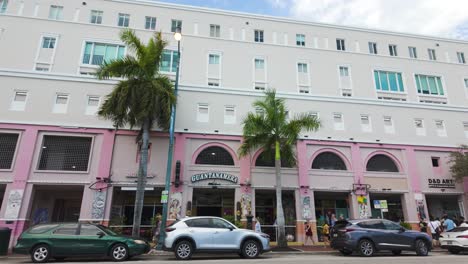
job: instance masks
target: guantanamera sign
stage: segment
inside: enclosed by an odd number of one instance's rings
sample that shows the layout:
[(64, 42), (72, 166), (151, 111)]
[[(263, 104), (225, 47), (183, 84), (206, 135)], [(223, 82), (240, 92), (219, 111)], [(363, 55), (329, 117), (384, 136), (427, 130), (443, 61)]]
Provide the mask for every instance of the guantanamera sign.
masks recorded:
[(237, 184), (238, 182), (238, 177), (233, 175), (221, 172), (205, 172), (207, 173), (202, 173), (193, 175), (191, 178), (191, 182), (193, 183), (205, 180), (209, 180), (211, 179), (215, 180), (215, 179), (219, 180), (223, 180), (231, 182)]

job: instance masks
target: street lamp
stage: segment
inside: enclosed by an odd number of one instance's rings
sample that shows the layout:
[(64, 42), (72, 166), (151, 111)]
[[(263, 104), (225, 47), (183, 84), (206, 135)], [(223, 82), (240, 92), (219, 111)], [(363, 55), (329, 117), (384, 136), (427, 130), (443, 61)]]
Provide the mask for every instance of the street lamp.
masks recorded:
[[(176, 113), (176, 108), (175, 104), (171, 106), (170, 126), (169, 131), (169, 141), (168, 154), (166, 174), (165, 183), (165, 191), (167, 194), (167, 201), (163, 205), (163, 211), (160, 228), (160, 236), (159, 241), (157, 245), (157, 249), (162, 249), (163, 244), (166, 236), (166, 232), (165, 232), (168, 215), (168, 206), (170, 189), (172, 166), (173, 155), (174, 141), (174, 132)], [(174, 33), (174, 39), (178, 42), (177, 57), (177, 64), (175, 84), (174, 91), (174, 95), (177, 99), (179, 81), (180, 61), (181, 54), (180, 49), (180, 42), (182, 38), (181, 29), (180, 27), (177, 27)]]

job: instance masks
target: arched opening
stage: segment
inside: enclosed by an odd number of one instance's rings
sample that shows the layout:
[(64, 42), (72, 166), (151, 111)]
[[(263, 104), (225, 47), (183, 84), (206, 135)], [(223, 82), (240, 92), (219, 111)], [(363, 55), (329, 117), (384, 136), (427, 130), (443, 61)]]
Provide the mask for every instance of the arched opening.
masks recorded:
[(368, 162), (367, 161), (366, 169), (367, 171), (386, 172), (399, 172), (398, 166), (395, 163), (391, 158), (386, 155), (381, 154), (377, 154), (370, 158)]
[(346, 164), (345, 163), (341, 157), (340, 157), (336, 154), (332, 152), (323, 152), (318, 155), (314, 160), (312, 164), (312, 169), (336, 170), (347, 170)]
[[(275, 167), (275, 156), (273, 150), (269, 155), (264, 151), (258, 156), (255, 162), (255, 166), (258, 167)], [(281, 158), (281, 167), (286, 168), (291, 168), (293, 167), (292, 164), (282, 157)]]
[(209, 165), (225, 165), (232, 166), (234, 165), (234, 161), (231, 155), (227, 150), (222, 147), (216, 146), (212, 146), (206, 148), (198, 154), (198, 155), (195, 161), (195, 164)]

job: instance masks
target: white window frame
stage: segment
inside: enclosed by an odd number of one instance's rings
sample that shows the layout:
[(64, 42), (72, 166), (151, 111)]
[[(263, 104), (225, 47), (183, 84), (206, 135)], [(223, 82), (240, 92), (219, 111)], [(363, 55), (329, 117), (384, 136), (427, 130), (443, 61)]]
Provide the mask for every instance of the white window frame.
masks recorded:
[[(406, 97), (408, 94), (407, 85), (404, 73), (395, 69), (375, 68), (373, 69), (372, 70), (372, 77), (374, 84), (374, 89), (376, 92), (377, 96), (380, 96), (380, 94), (397, 95), (401, 95)], [(398, 91), (393, 91), (391, 90), (386, 91), (377, 89), (377, 84), (375, 81), (375, 71), (380, 72), (384, 72), (397, 74), (401, 74), (403, 87), (404, 91), (400, 91), (400, 85), (397, 79), (397, 83), (398, 87)], [(390, 82), (390, 81), (387, 77), (387, 83), (390, 90)], [(379, 75), (379, 83), (380, 81), (380, 73)]]
[(428, 48), (428, 59), (432, 61), (437, 61), (436, 50), (434, 49)]
[[(343, 113), (334, 112), (332, 116), (332, 120), (334, 125), (334, 130), (339, 131), (344, 131), (345, 129), (344, 121), (344, 117)], [(341, 118), (341, 122), (336, 122), (335, 119), (339, 116)]]
[[(413, 75), (414, 79), (414, 83), (418, 97), (426, 97), (443, 98), (447, 99), (447, 104), (448, 102), (448, 96), (447, 89), (445, 89), (446, 85), (444, 79), (444, 78), (441, 74), (433, 73), (426, 73), (422, 72), (424, 73), (414, 73)], [(416, 78), (417, 74), (419, 76), (424, 76), (429, 77), (440, 78), (444, 95), (440, 95), (439, 89), (439, 85), (437, 81), (436, 82), (438, 93), (437, 95), (433, 94), (423, 94), (421, 89), (421, 93), (418, 92), (417, 87), (418, 78)]]
[[(126, 13), (118, 13), (118, 17), (116, 18), (118, 18), (117, 25), (119, 27), (126, 28), (130, 27), (130, 14)], [(123, 23), (121, 26), (120, 23), (121, 16), (123, 19)]]
[(217, 24), (210, 24), (210, 37), (215, 38), (220, 38), (221, 36), (221, 26)]
[[(253, 68), (252, 72), (253, 88), (255, 90), (266, 90), (268, 87), (268, 72), (267, 61), (266, 57), (259, 56), (255, 56), (252, 61)], [(256, 61), (258, 60), (262, 60), (263, 62), (264, 79), (265, 81), (264, 82), (260, 81), (257, 81), (255, 74), (256, 70), (257, 70), (256, 65), (257, 67)], [(262, 87), (262, 89), (258, 89), (257, 87)], [(263, 69), (258, 69), (261, 70)]]
[(434, 120), (434, 124), (436, 128), (437, 135), (440, 137), (447, 137), (447, 134), (445, 122), (444, 120), (437, 119), (439, 120)]
[[(212, 86), (217, 87), (221, 86), (222, 74), (222, 65), (223, 55), (221, 51), (208, 51), (206, 56), (207, 60), (206, 69), (206, 79), (207, 79), (206, 83), (208, 86)], [(214, 76), (210, 75), (209, 70), (210, 65), (218, 65), (218, 70), (219, 74), (218, 76)], [(211, 55), (219, 56), (219, 63), (217, 64), (210, 64), (210, 56), (213, 56)], [(210, 84), (214, 84), (217, 83), (217, 85), (208, 85)]]
[(409, 57), (413, 59), (417, 59), (418, 58), (417, 53), (417, 48), (412, 46), (409, 46), (408, 49), (409, 53)]
[[(208, 123), (210, 118), (209, 119), (210, 113), (210, 107), (208, 103), (198, 103), (197, 106), (197, 122), (206, 123)], [(205, 109), (207, 110), (207, 114), (201, 114), (200, 109)]]
[[(157, 18), (155, 17), (149, 16), (145, 16), (145, 28), (146, 30), (150, 30), (152, 31), (156, 30), (157, 20)], [(149, 23), (149, 27), (147, 27), (148, 25), (148, 21)]]
[(457, 52), (457, 55), (458, 63), (462, 64), (466, 64), (466, 62), (464, 52)]
[[(371, 116), (368, 114), (361, 114), (360, 117), (361, 124), (361, 128), (362, 132), (369, 133), (373, 132), (372, 131), (372, 125)], [(368, 123), (368, 124), (363, 123), (366, 119)]]
[[(224, 124), (236, 124), (237, 119), (236, 121), (237, 111), (236, 106), (232, 105), (225, 105), (224, 110)], [(233, 114), (232, 116), (228, 115), (227, 114), (228, 110), (229, 111), (232, 110)]]
[[(101, 99), (102, 97), (98, 95), (87, 95), (86, 98), (86, 106), (85, 115), (96, 115), (99, 108), (101, 104)], [(90, 105), (89, 102), (90, 102), (93, 97), (93, 101), (96, 101), (95, 98), (97, 98), (97, 105), (95, 106)]]
[[(167, 47), (163, 50), (168, 51), (172, 52), (171, 53), (171, 59), (169, 67), (171, 69), (173, 68), (174, 60), (174, 54), (178, 54), (176, 53), (178, 52), (176, 47)], [(176, 75), (176, 71), (164, 71), (160, 69), (161, 73), (164, 73), (166, 75), (174, 76)], [(179, 60), (179, 73), (180, 75), (181, 71), (182, 68)]]
[(93, 24), (102, 24), (103, 16), (103, 14), (104, 12), (100, 10), (91, 10), (90, 13), (90, 23)]
[(8, 0), (0, 0), (0, 14), (2, 14), (6, 13), (6, 11), (8, 7)]
[[(14, 90), (14, 92), (9, 109), (11, 111), (24, 111), (28, 100), (29, 98), (29, 94), (27, 90)], [(23, 101), (16, 101), (16, 96), (19, 95), (23, 95), (25, 96), (25, 100)]]
[[(52, 113), (59, 114), (66, 114), (68, 110), (68, 106), (70, 101), (70, 95), (67, 93), (56, 93), (55, 97), (54, 98), (54, 102), (52, 110)], [(65, 104), (59, 104), (56, 102), (60, 99), (58, 98), (66, 98), (66, 100), (67, 100)]]
[[(339, 87), (340, 95), (341, 96), (345, 96), (346, 93), (346, 97), (351, 97), (353, 96), (353, 83), (351, 70), (351, 66), (349, 65), (344, 65), (342, 64), (337, 66)], [(342, 77), (348, 77), (349, 79), (350, 87), (348, 88), (342, 87), (342, 80), (341, 82)], [(346, 68), (347, 70), (347, 76), (342, 75), (342, 68)]]
[[(62, 20), (63, 18), (63, 11), (64, 7), (63, 6), (55, 5), (51, 5), (49, 9), (49, 14), (48, 19), (53, 20)], [(54, 9), (55, 13), (54, 15), (53, 11)]]
[(463, 83), (463, 85), (465, 92), (466, 98), (468, 98), (468, 77), (462, 79)]
[[(417, 136), (426, 136), (426, 131), (424, 119), (420, 118), (415, 118), (413, 121)], [(421, 126), (418, 126), (419, 125)]]
[[(384, 130), (385, 133), (390, 134), (395, 134), (395, 130), (394, 121), (392, 117), (390, 116), (383, 116)], [(387, 125), (386, 122), (390, 122), (390, 125)]]
[[(298, 93), (305, 94), (310, 94), (311, 83), (310, 70), (310, 66), (309, 62), (305, 61), (297, 61), (296, 64), (296, 81), (297, 85)], [(300, 83), (300, 74), (306, 74), (307, 78), (306, 83)], [(302, 71), (304, 70), (304, 64), (306, 68), (306, 72)]]
[(398, 55), (397, 45), (395, 44), (389, 44), (389, 54), (390, 56), (394, 56), (397, 57)]
[(306, 45), (306, 38), (305, 34), (298, 34), (300, 33), (296, 34), (296, 46), (305, 47)]
[(264, 43), (264, 30), (256, 29), (254, 31), (254, 42), (257, 43)]
[[(60, 35), (56, 34), (48, 33), (42, 33), (40, 37), (39, 44), (36, 53), (35, 57), (35, 61), (33, 69), (33, 71), (37, 71), (37, 68), (40, 64), (42, 67), (47, 66), (48, 66), (48, 71), (52, 71), (55, 60), (56, 52), (57, 48), (59, 44)], [(43, 47), (43, 44), (44, 38), (55, 38), (55, 42), (51, 57), (49, 61), (43, 61), (39, 60), (40, 54)]]
[(368, 42), (369, 54), (377, 55), (378, 53), (378, 51), (377, 42)]
[(337, 50), (342, 51), (346, 51), (346, 44), (345, 39), (339, 38), (337, 38), (336, 41)]
[(464, 131), (465, 137), (468, 138), (468, 121), (464, 121), (466, 122), (462, 122), (462, 124)]
[(171, 32), (174, 33), (177, 28), (180, 28), (181, 33), (182, 31), (183, 21), (179, 19), (171, 19)]

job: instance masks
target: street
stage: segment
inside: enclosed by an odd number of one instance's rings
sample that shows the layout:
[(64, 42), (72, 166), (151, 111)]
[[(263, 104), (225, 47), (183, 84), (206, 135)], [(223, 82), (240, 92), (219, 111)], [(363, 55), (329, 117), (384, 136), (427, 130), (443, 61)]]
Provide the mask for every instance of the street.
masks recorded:
[[(427, 257), (418, 257), (413, 253), (410, 252), (396, 257), (390, 254), (382, 254), (370, 258), (366, 258), (355, 255), (347, 257), (342, 256), (337, 253), (303, 254), (304, 253), (292, 254), (285, 254), (269, 253), (264, 255), (258, 259), (250, 260), (241, 259), (236, 255), (225, 255), (221, 257), (218, 255), (197, 255), (190, 261), (177, 261), (172, 255), (156, 256), (144, 256), (136, 257), (130, 261), (123, 262), (127, 264), (136, 263), (154, 263), (163, 264), (186, 263), (218, 263), (222, 262), (223, 264), (246, 263), (244, 262), (255, 264), (259, 263), (284, 264), (294, 263), (296, 264), (326, 263), (330, 262), (334, 264), (368, 264), (379, 262), (379, 264), (408, 264), (412, 263), (425, 264), (438, 264), (443, 263), (458, 264), (467, 263), (468, 259), (468, 253), (457, 255), (451, 255), (444, 252), (433, 252)], [(21, 256), (15, 256), (7, 258), (0, 258), (0, 263), (31, 263), (29, 258)], [(60, 263), (116, 263), (108, 260), (95, 261), (95, 259), (71, 259)], [(50, 263), (59, 263), (52, 261)]]

